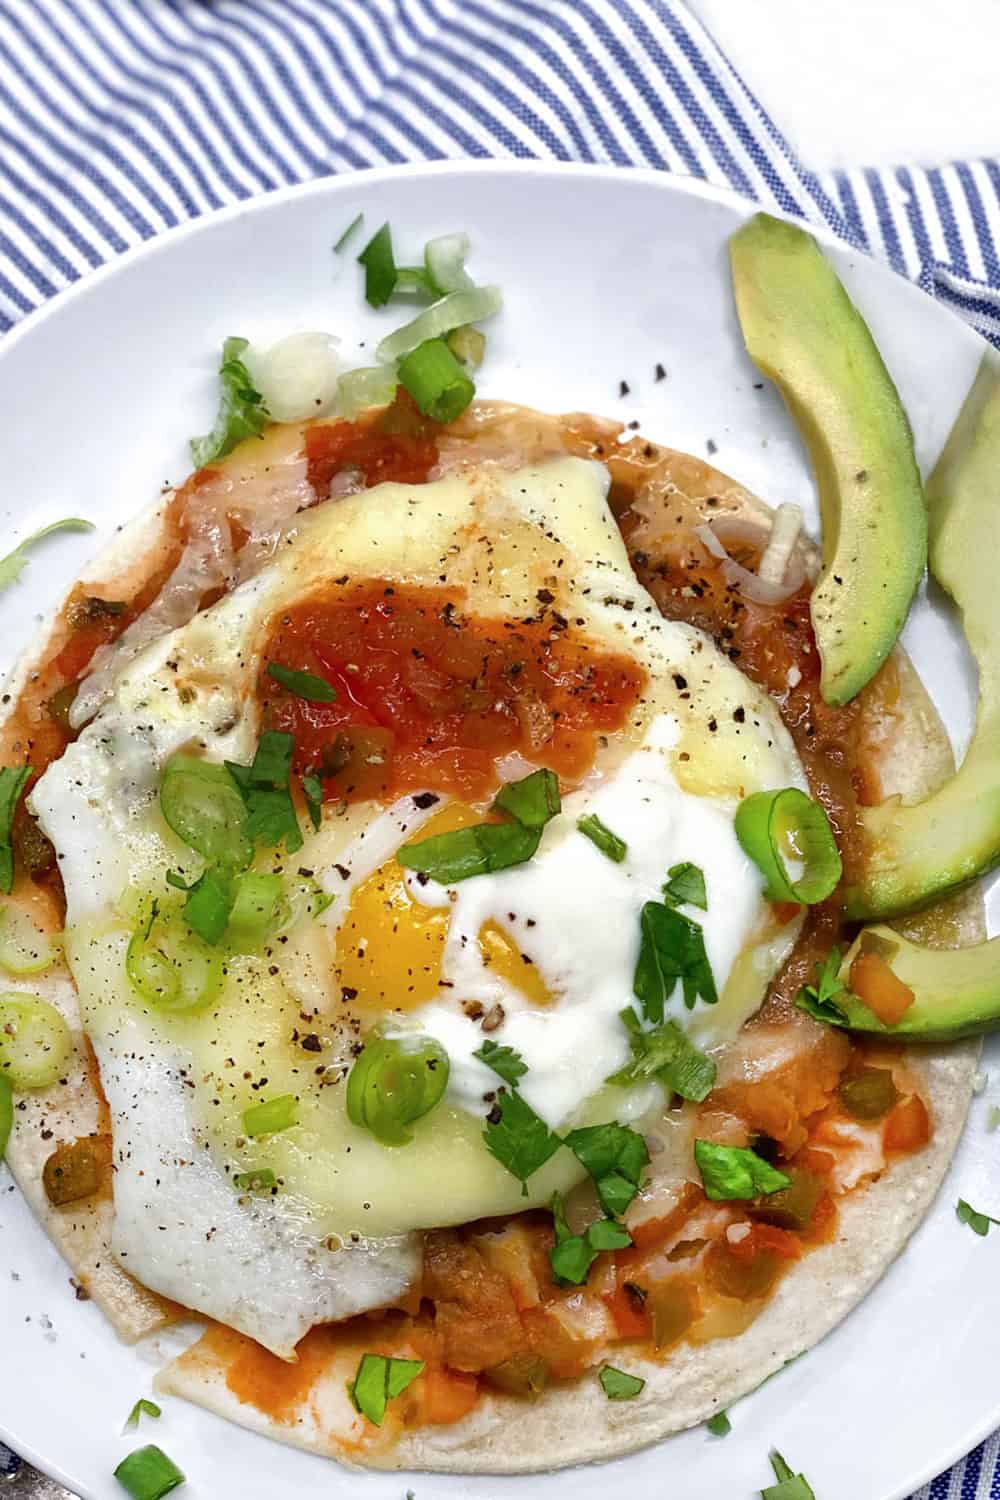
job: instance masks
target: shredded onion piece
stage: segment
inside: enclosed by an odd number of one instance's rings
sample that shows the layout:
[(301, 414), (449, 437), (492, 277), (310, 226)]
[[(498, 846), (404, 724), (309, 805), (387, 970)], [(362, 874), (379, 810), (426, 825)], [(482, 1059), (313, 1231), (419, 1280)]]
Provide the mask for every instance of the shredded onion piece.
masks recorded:
[(782, 503), (775, 513), (770, 538), (758, 566), (758, 577), (766, 584), (780, 585), (783, 581), (797, 543), (801, 528), (802, 512), (798, 504)]
[(383, 362), (393, 362), (415, 349), (426, 340), (440, 338), (454, 329), (469, 323), (477, 323), (499, 312), (502, 306), (502, 295), (497, 287), (486, 286), (452, 292), (441, 298), (412, 320), (383, 339), (376, 349), (376, 357)]
[[(805, 563), (797, 543), (802, 513), (797, 506), (781, 506), (777, 514), (770, 538), (761, 524), (734, 516), (720, 516), (710, 523), (695, 528), (695, 534), (711, 554), (721, 560), (723, 576), (747, 598), (754, 602), (766, 605), (779, 604), (796, 592), (805, 578)], [(777, 538), (779, 547), (787, 550), (786, 560), (782, 565), (782, 576), (775, 582), (742, 566), (734, 560), (725, 546), (743, 542), (762, 552), (762, 562), (772, 548), (782, 511), (793, 512), (789, 520), (780, 520), (782, 532)], [(795, 531), (789, 544), (788, 533), (794, 523)]]
[(703, 524), (694, 528), (694, 534), (712, 555), (721, 560), (727, 559), (729, 554), (709, 524)]
[(332, 408), (337, 394), (338, 362), (335, 347), (337, 340), (326, 332), (310, 331), (289, 335), (265, 350), (251, 348), (244, 353), (243, 360), (273, 419), (280, 422), (291, 422), (327, 414)]

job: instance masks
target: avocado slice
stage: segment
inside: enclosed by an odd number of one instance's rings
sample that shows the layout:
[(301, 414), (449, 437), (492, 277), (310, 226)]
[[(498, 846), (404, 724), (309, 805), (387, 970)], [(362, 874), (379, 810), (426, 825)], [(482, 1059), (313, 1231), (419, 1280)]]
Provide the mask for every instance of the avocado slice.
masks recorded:
[(988, 352), (927, 486), (931, 528), (930, 565), (932, 574), (954, 600), (979, 671), (977, 726), (961, 767), (939, 790), (915, 805), (903, 806), (895, 799), (861, 810), (865, 847), (864, 871), (846, 893), (847, 913), (856, 920), (885, 917), (919, 909), (956, 890), (1000, 864), (1000, 619), (997, 600), (997, 560), (1000, 555), (1000, 359)]
[(736, 305), (749, 356), (778, 387), (808, 449), (820, 498), (824, 569), (810, 599), (812, 620), (821, 660), (821, 692), (825, 701), (838, 706), (850, 701), (873, 676), (889, 654), (903, 624), (926, 562), (927, 532), (924, 501), (909, 423), (896, 389), (865, 322), (812, 237), (794, 225), (759, 213), (730, 238), (730, 258)]
[(874, 926), (862, 932), (844, 958), (839, 977), (846, 984), (851, 965), (863, 943), (875, 942), (897, 978), (913, 990), (915, 999), (897, 1024), (886, 1026), (859, 998), (846, 989), (821, 1002), (802, 992), (796, 1003), (817, 1019), (850, 1030), (913, 1041), (936, 1042), (975, 1036), (1000, 1028), (1000, 938), (954, 950), (932, 949), (912, 942), (887, 926)]

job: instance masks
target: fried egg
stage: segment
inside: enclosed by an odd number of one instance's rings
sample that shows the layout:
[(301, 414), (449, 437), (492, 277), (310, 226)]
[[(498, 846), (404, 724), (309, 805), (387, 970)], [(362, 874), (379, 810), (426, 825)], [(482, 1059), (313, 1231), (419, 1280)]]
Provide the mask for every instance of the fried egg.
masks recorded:
[[(31, 807), (56, 848), (67, 898), (66, 949), (113, 1119), (116, 1257), (144, 1284), (289, 1356), (309, 1327), (401, 1299), (419, 1270), (419, 1230), (544, 1205), (583, 1175), (577, 1159), (562, 1149), (522, 1186), (483, 1146), (483, 1123), (500, 1080), (475, 1055), (488, 1035), (524, 1057), (523, 1097), (555, 1131), (611, 1119), (643, 1125), (664, 1105), (658, 1084), (626, 1090), (604, 1082), (630, 1054), (619, 1012), (630, 1003), (644, 901), (658, 899), (669, 867), (690, 860), (705, 872), (707, 911), (682, 908), (701, 924), (720, 1003), (687, 1010), (677, 993), (667, 1011), (707, 1051), (724, 1045), (758, 1006), (797, 929), (776, 925), (759, 876), (732, 832), (736, 803), (755, 790), (806, 783), (775, 706), (696, 630), (664, 619), (634, 577), (607, 502), (608, 474), (600, 464), (567, 456), (513, 472), (483, 464), (422, 485), (387, 484), (304, 513), (273, 559), (245, 584), (123, 665), (105, 706), (34, 788)], [(164, 824), (157, 798), (164, 762), (180, 748), (216, 761), (250, 762), (261, 730), (257, 689), (270, 622), (341, 576), (459, 592), (472, 619), (529, 617), (543, 586), (577, 638), (635, 660), (647, 682), (622, 731), (607, 737), (528, 863), (450, 887), (416, 880), (395, 858), (403, 842), (482, 818), (485, 807), (413, 796), (325, 807), (322, 823), (293, 857), (263, 850), (255, 866), (318, 882), (334, 900), (319, 917), (304, 914), (258, 953), (229, 953), (221, 995), (205, 1011), (168, 1014), (145, 1003), (126, 980), (125, 956), (144, 896), (170, 900), (166, 870), (197, 876), (201, 864)], [(451, 1059), (447, 1093), (403, 1147), (386, 1147), (347, 1118), (345, 1081), (362, 1038), (373, 1025), (435, 1036)], [(241, 1120), (248, 1106), (287, 1093), (298, 1098), (297, 1124), (267, 1137), (248, 1139)], [(576, 826), (592, 812), (628, 844), (623, 862), (609, 861)], [(268, 1195), (238, 1191), (237, 1173), (272, 1170), (278, 1187)], [(519, 779), (533, 766), (511, 756), (497, 762), (500, 779)]]

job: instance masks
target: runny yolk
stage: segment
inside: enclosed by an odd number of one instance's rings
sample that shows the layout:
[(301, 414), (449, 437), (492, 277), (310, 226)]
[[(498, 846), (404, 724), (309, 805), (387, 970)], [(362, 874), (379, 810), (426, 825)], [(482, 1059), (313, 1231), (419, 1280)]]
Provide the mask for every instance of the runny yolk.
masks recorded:
[[(450, 997), (458, 1005), (465, 998), (441, 983), (441, 968), (450, 919), (450, 909), (426, 906), (409, 895), (402, 868), (393, 857), (355, 887), (337, 937), (336, 981), (352, 1008), (375, 1015), (387, 1010), (408, 1011), (441, 997)], [(489, 969), (534, 1005), (548, 1005), (553, 998), (538, 970), (498, 922), (489, 921), (480, 930), (479, 943), (483, 958)], [(450, 803), (420, 829), (420, 839), (483, 821), (481, 815), (462, 803)]]

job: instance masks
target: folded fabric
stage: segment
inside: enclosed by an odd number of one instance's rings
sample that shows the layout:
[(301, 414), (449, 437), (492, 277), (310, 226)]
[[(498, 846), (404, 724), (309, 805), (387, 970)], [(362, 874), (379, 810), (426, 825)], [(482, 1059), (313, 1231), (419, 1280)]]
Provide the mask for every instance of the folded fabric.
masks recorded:
[[(732, 188), (763, 205), (824, 226), (922, 286), (1000, 345), (1000, 164), (989, 159), (927, 170), (908, 167), (815, 174), (798, 163), (778, 129), (703, 28), (681, 4), (655, 0), (297, 0), (0, 0), (0, 333), (67, 286), (127, 249), (191, 218), (287, 184), (368, 166), (453, 157), (526, 157), (653, 167)], [(999, 1495), (1000, 1435), (914, 1499)]]

